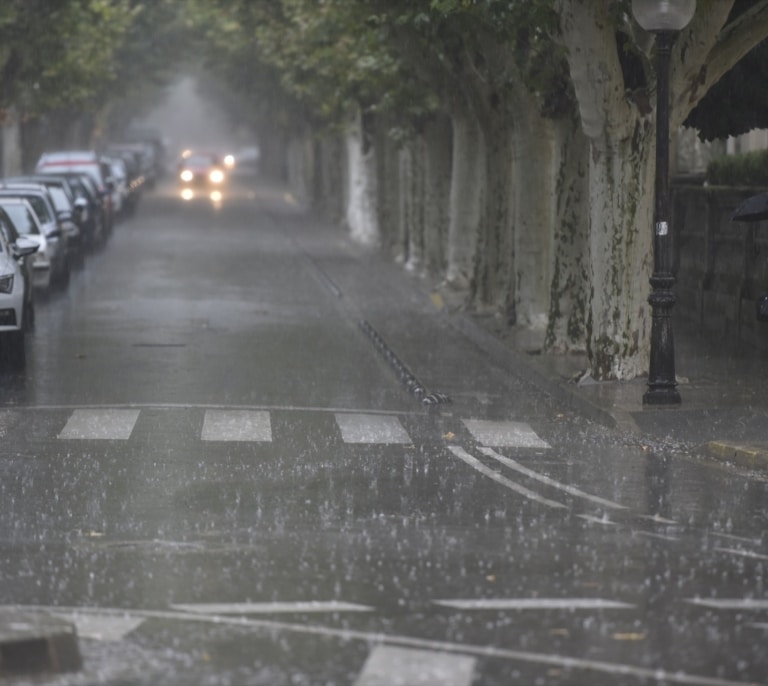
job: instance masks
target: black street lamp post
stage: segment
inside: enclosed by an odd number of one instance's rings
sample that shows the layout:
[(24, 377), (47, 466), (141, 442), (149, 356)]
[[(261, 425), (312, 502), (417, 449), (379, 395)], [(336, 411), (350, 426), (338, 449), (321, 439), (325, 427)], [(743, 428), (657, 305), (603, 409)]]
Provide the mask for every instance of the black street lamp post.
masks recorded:
[(654, 266), (650, 282), (652, 290), (648, 300), (652, 308), (651, 344), (648, 387), (643, 397), (643, 405), (674, 405), (682, 403), (677, 387), (671, 311), (675, 303), (674, 287), (675, 278), (672, 272), (669, 221), (669, 66), (671, 49), (678, 32), (690, 22), (696, 9), (696, 0), (632, 0), (632, 13), (642, 28), (655, 34), (657, 78), (656, 136), (655, 200), (654, 209)]

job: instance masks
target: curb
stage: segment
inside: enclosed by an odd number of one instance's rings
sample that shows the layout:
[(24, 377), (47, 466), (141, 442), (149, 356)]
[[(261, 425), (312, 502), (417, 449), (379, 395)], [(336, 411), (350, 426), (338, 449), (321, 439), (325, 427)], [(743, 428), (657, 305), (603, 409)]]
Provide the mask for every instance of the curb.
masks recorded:
[(764, 469), (768, 468), (768, 446), (763, 446), (736, 444), (720, 441), (710, 441), (703, 446), (711, 457), (732, 462), (743, 467)]
[(583, 417), (611, 429), (620, 429), (633, 433), (638, 433), (639, 429), (629, 413), (615, 408), (610, 411), (592, 402), (580, 394), (576, 386), (565, 379), (556, 379), (545, 371), (538, 369), (534, 362), (530, 357), (511, 348), (468, 315), (463, 313), (453, 313), (448, 316), (449, 323), (467, 338), (491, 355), (499, 362), (511, 362), (514, 366), (513, 374), (522, 380), (538, 387), (559, 400)]
[(75, 625), (61, 619), (45, 614), (36, 614), (18, 611), (5, 611), (0, 614), (0, 679), (5, 677), (46, 673), (77, 672), (82, 666), (82, 659), (79, 650)]

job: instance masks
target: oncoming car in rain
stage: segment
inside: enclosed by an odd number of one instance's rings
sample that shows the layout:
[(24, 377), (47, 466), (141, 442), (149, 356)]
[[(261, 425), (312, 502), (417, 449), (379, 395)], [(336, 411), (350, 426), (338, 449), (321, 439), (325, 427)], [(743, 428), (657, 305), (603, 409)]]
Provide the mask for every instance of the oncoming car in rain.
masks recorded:
[(178, 166), (178, 178), (182, 185), (190, 187), (198, 187), (219, 188), (226, 182), (225, 164), (223, 159), (216, 153), (185, 151)]

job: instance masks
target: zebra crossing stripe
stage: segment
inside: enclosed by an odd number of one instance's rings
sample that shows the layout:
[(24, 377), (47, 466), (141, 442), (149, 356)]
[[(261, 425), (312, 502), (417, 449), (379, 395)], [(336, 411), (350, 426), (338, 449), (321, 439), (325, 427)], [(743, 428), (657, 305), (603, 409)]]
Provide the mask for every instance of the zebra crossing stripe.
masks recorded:
[(127, 409), (75, 409), (71, 415), (58, 437), (64, 439), (127, 440), (129, 439), (139, 415), (139, 410)]
[(412, 444), (410, 437), (396, 417), (385, 415), (378, 415), (358, 413), (336, 413), (335, 418), (345, 443), (362, 444)]
[(472, 435), (479, 444), (490, 447), (532, 448), (547, 449), (551, 446), (535, 433), (528, 424), (522, 422), (481, 420), (477, 419), (464, 419), (463, 422)]
[(353, 686), (468, 686), (472, 683), (476, 660), (472, 657), (432, 651), (383, 645), (378, 645), (373, 649)]
[(123, 616), (102, 616), (77, 612), (67, 613), (54, 612), (53, 614), (63, 620), (75, 625), (78, 637), (97, 641), (114, 642), (123, 640), (126, 636), (144, 623), (145, 619), (141, 617), (127, 615)]
[(258, 442), (272, 442), (272, 435), (270, 413), (266, 411), (236, 410), (207, 410), (205, 414), (201, 437), (202, 441), (218, 441), (241, 442), (251, 441)]

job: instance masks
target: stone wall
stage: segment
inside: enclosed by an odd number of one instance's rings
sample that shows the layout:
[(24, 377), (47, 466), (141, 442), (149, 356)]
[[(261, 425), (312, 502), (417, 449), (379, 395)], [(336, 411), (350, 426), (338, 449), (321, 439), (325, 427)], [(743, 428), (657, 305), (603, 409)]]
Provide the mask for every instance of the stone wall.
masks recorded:
[(768, 323), (757, 321), (755, 315), (755, 298), (768, 293), (768, 221), (744, 223), (730, 220), (734, 210), (745, 198), (762, 192), (762, 188), (726, 188), (674, 185), (672, 191), (673, 252), (677, 282), (675, 290), (677, 302), (674, 312), (675, 320), (692, 326), (703, 335), (730, 343), (743, 342), (768, 351)]

